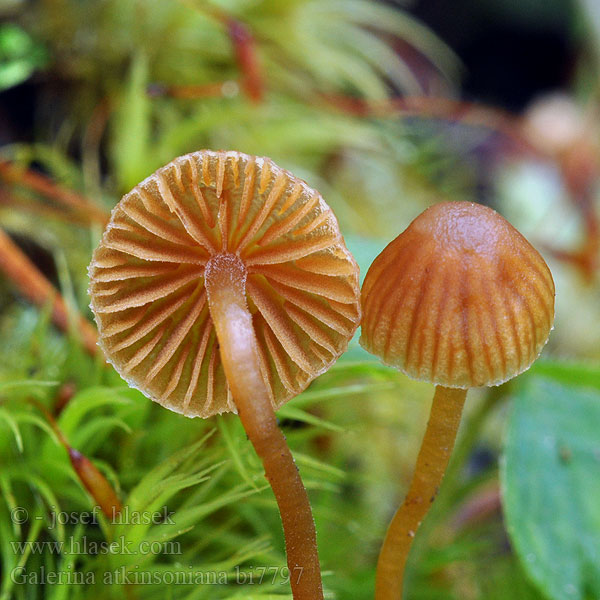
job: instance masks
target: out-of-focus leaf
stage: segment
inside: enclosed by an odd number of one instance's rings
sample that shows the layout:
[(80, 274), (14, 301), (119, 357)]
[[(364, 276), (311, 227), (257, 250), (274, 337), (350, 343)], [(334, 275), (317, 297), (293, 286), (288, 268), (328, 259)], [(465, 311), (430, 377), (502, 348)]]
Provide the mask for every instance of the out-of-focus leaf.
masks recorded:
[(18, 424), (11, 413), (4, 409), (0, 407), (0, 421), (4, 421), (12, 432), (19, 452), (23, 453), (23, 442), (21, 434), (19, 428)]
[[(48, 515), (61, 512), (61, 507), (56, 494), (52, 487), (45, 479), (30, 471), (25, 470), (15, 467), (11, 468), (5, 468), (3, 473), (6, 477), (6, 481), (17, 482), (21, 482), (29, 486), (33, 492), (41, 498), (45, 504), (48, 511)], [(48, 519), (48, 530), (57, 540), (65, 542), (65, 525), (59, 520), (56, 521), (55, 527), (50, 526), (49, 516), (44, 518), (44, 523)], [(28, 522), (34, 523), (34, 519), (26, 516)], [(35, 520), (42, 520), (40, 517)]]
[(348, 247), (353, 254), (360, 268), (361, 283), (364, 278), (370, 266), (374, 260), (387, 244), (387, 242), (380, 240), (376, 240), (356, 235), (347, 235), (345, 238)]
[(294, 400), (294, 407), (296, 408), (335, 398), (344, 397), (349, 397), (356, 394), (360, 394), (368, 392), (378, 392), (384, 390), (388, 390), (393, 387), (393, 383), (359, 383), (359, 384), (336, 387), (320, 390), (304, 392)]
[[(24, 568), (31, 554), (34, 542), (41, 534), (43, 522), (38, 514), (32, 519), (31, 524), (23, 553), (20, 556), (16, 568)], [(4, 577), (2, 586), (0, 589), (0, 600), (9, 600), (11, 597), (11, 592), (17, 580), (13, 577)], [(11, 561), (14, 565), (14, 549), (10, 545), (10, 550), (4, 553), (9, 555), (12, 554)], [(6, 541), (6, 546), (9, 546), (9, 538), (1, 537)]]
[(600, 369), (596, 366), (583, 364), (555, 362), (544, 360), (539, 360), (532, 366), (532, 373), (538, 374), (545, 377), (554, 379), (563, 384), (580, 386), (593, 387), (600, 390)]
[(332, 422), (321, 418), (296, 407), (287, 405), (281, 408), (278, 412), (279, 419), (280, 418), (290, 419), (306, 423), (315, 427), (337, 432), (342, 432), (343, 428)]
[(60, 442), (55, 432), (49, 424), (41, 417), (33, 413), (17, 411), (12, 413), (13, 420), (18, 424), (28, 423), (34, 425), (48, 434), (49, 441), (56, 446), (60, 446)]
[(554, 380), (534, 376), (528, 378), (516, 396), (508, 427), (505, 455), (501, 477), (505, 513), (509, 534), (525, 570), (540, 589), (550, 598), (557, 600), (587, 600), (600, 597), (600, 428), (600, 393), (592, 388), (566, 386)]
[(146, 55), (140, 51), (133, 57), (131, 65), (128, 84), (121, 99), (114, 123), (113, 132), (113, 143), (114, 166), (121, 189), (128, 190), (152, 172), (156, 166), (149, 162), (149, 157), (153, 154), (149, 151), (150, 131), (150, 101), (146, 91), (148, 83), (148, 61)]
[(455, 77), (459, 68), (459, 61), (449, 48), (426, 27), (404, 11), (400, 11), (380, 2), (367, 2), (363, 0), (330, 0), (326, 5), (332, 18), (340, 17), (352, 22), (359, 23), (364, 27), (371, 27), (402, 38), (429, 57), (441, 71), (451, 77)]
[(58, 381), (23, 380), (22, 380), (15, 381), (0, 382), (0, 393), (12, 392), (13, 390), (28, 391), (41, 387), (53, 387), (58, 385)]
[(36, 69), (44, 66), (47, 61), (47, 54), (43, 46), (36, 42), (21, 28), (13, 24), (7, 23), (0, 26), (0, 90), (8, 89), (27, 80)]
[(115, 409), (133, 402), (128, 395), (126, 389), (103, 387), (91, 387), (77, 394), (72, 398), (60, 417), (59, 423), (64, 433), (69, 435), (76, 430), (83, 418), (95, 409), (106, 407), (110, 407)]

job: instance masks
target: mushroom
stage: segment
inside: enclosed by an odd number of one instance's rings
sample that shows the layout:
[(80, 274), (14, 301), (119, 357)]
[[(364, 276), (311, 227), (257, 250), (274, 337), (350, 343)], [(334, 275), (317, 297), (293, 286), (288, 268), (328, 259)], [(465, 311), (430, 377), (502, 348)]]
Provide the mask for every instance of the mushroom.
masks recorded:
[(445, 202), (428, 208), (375, 259), (366, 276), (362, 290), (363, 317), (361, 343), (365, 349), (412, 378), (436, 384), (430, 416), (409, 490), (404, 502), (391, 521), (378, 561), (376, 583), (376, 600), (401, 599), (403, 571), (413, 537), (436, 495), (452, 451), (468, 387), (499, 385), (529, 368), (540, 353), (548, 338), (554, 319), (554, 283), (549, 269), (541, 256), (517, 230), (491, 208), (468, 202)]
[(328, 369), (345, 349), (360, 320), (358, 268), (341, 235), (335, 216), (317, 192), (270, 160), (235, 152), (199, 151), (175, 159), (139, 184), (117, 204), (89, 267), (91, 304), (105, 356), (127, 382), (161, 405), (190, 417), (207, 417), (228, 411), (237, 412), (250, 440), (261, 459), (281, 512), (293, 595), (295, 599), (314, 600), (323, 597), (314, 523), (307, 495), (285, 439), (277, 425), (275, 410), (307, 387), (311, 380)]

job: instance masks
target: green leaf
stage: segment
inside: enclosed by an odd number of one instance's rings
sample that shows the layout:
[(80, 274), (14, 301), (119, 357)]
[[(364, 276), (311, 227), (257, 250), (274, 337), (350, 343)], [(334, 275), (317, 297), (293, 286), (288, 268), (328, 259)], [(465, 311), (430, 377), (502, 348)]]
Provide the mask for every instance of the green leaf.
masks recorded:
[(200, 520), (213, 513), (225, 506), (233, 504), (261, 491), (265, 490), (268, 486), (265, 484), (257, 489), (249, 488), (244, 484), (241, 484), (230, 491), (211, 501), (195, 507), (180, 510), (176, 512), (173, 518), (175, 524), (165, 523), (152, 528), (146, 539), (151, 542), (158, 541), (165, 541), (177, 536), (196, 525)]
[[(31, 554), (31, 550), (33, 546), (33, 542), (37, 539), (41, 532), (43, 523), (39, 515), (37, 515), (32, 520), (24, 551), (21, 555), (17, 564), (17, 567), (24, 568)], [(5, 577), (4, 582), (0, 591), (0, 600), (9, 600), (11, 597), (11, 591), (15, 582), (13, 578), (9, 577)]]
[(258, 489), (258, 485), (254, 480), (253, 474), (249, 471), (239, 446), (239, 439), (231, 432), (227, 417), (219, 415), (217, 422), (218, 427), (223, 440), (228, 450), (235, 467), (241, 476), (246, 482), (250, 488)]
[(148, 57), (140, 50), (132, 59), (128, 82), (116, 113), (113, 129), (113, 155), (114, 167), (120, 186), (124, 189), (129, 189), (154, 170), (147, 159), (152, 155), (149, 148), (150, 138), (150, 103), (146, 90), (148, 83)]
[(279, 409), (278, 416), (280, 418), (290, 419), (294, 420), (325, 429), (336, 432), (343, 432), (345, 429), (332, 422), (309, 413), (296, 407), (290, 406), (285, 406)]
[(19, 429), (18, 424), (11, 414), (6, 410), (0, 407), (0, 421), (4, 420), (13, 433), (17, 447), (20, 453), (24, 452), (23, 451), (23, 443), (21, 434)]
[(127, 501), (132, 511), (141, 511), (153, 502), (162, 490), (162, 482), (173, 473), (188, 459), (197, 454), (214, 432), (214, 430), (211, 430), (197, 442), (181, 449), (166, 460), (161, 463), (146, 475), (138, 485), (132, 490)]
[(28, 423), (34, 425), (48, 434), (48, 436), (54, 445), (59, 446), (61, 445), (59, 440), (55, 432), (52, 428), (43, 418), (28, 412), (14, 412), (12, 415), (13, 420), (19, 424)]
[(535, 376), (528, 377), (516, 397), (509, 422), (501, 481), (508, 532), (525, 570), (537, 586), (550, 598), (557, 600), (587, 600), (600, 597), (600, 428), (600, 392), (590, 388), (567, 386), (554, 380)]
[(566, 384), (589, 387), (593, 387), (600, 390), (600, 368), (591, 365), (574, 363), (557, 362), (545, 360), (539, 360), (532, 366), (532, 373), (554, 379), (559, 382)]
[(90, 418), (90, 414), (93, 410), (106, 407), (111, 407), (115, 409), (118, 407), (130, 404), (132, 401), (127, 395), (121, 392), (128, 391), (123, 389), (97, 386), (99, 387), (91, 387), (75, 395), (61, 414), (59, 424), (63, 432), (68, 435), (77, 430), (84, 418)]
[(27, 80), (36, 69), (45, 65), (47, 61), (47, 55), (45, 49), (31, 38), (27, 32), (14, 24), (6, 23), (0, 26), (0, 90), (8, 89)]
[(24, 391), (34, 390), (38, 388), (49, 387), (54, 387), (58, 385), (59, 381), (43, 381), (30, 379), (32, 380), (21, 380), (1, 382), (0, 385), (0, 393), (4, 393), (15, 390)]
[(341, 397), (349, 397), (353, 395), (360, 394), (367, 392), (372, 393), (388, 390), (393, 388), (393, 384), (388, 382), (382, 383), (374, 383), (368, 382), (366, 383), (360, 383), (311, 391), (304, 392), (294, 399), (294, 407), (296, 408), (309, 405), (328, 400)]

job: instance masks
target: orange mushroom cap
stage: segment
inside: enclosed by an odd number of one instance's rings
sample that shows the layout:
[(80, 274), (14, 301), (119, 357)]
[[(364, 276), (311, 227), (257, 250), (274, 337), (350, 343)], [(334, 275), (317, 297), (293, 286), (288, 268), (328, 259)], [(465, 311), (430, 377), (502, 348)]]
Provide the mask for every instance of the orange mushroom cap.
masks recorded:
[(491, 208), (468, 202), (448, 202), (431, 206), (415, 219), (408, 228), (386, 247), (373, 263), (366, 276), (362, 291), (363, 316), (361, 343), (367, 350), (411, 377), (447, 387), (460, 388), (499, 384), (526, 370), (538, 356), (546, 342), (553, 324), (555, 287), (550, 270), (541, 256), (515, 228)]
[(335, 217), (318, 192), (269, 160), (234, 152), (201, 151), (179, 157), (140, 183), (118, 203), (89, 267), (91, 304), (106, 357), (129, 384), (173, 411), (200, 417), (236, 410), (222, 366), (215, 331), (208, 311), (204, 274), (207, 263), (215, 267), (221, 259), (239, 264), (257, 339), (261, 369), (274, 408), (278, 408), (328, 368), (346, 348), (360, 320), (358, 268), (343, 240)]

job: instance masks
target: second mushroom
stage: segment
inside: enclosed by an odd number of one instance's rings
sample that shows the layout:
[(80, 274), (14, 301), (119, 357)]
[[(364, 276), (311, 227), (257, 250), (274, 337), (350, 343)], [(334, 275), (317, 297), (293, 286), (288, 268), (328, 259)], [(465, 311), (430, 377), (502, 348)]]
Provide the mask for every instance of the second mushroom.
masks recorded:
[(314, 377), (324, 372), (346, 348), (360, 321), (358, 267), (345, 245), (334, 215), (317, 192), (269, 160), (234, 152), (201, 151), (177, 158), (138, 185), (118, 203), (90, 265), (90, 295), (104, 353), (124, 379), (161, 405), (190, 417), (205, 417), (229, 411), (238, 413), (249, 438), (261, 460), (279, 506), (285, 535), (288, 564), (293, 595), (296, 600), (317, 600), (323, 597), (315, 530), (308, 497), (291, 454), (276, 421), (275, 410), (304, 389)]
[(362, 288), (363, 316), (361, 343), (367, 350), (411, 377), (436, 384), (431, 411), (411, 484), (404, 501), (389, 525), (377, 565), (376, 600), (399, 600), (402, 595), (404, 569), (413, 538), (436, 495), (452, 452), (468, 388), (501, 384), (529, 368), (547, 341), (554, 319), (554, 282), (549, 269), (542, 257), (515, 228), (491, 208), (468, 202), (444, 202), (431, 207), (418, 216), (375, 260), (368, 271)]

